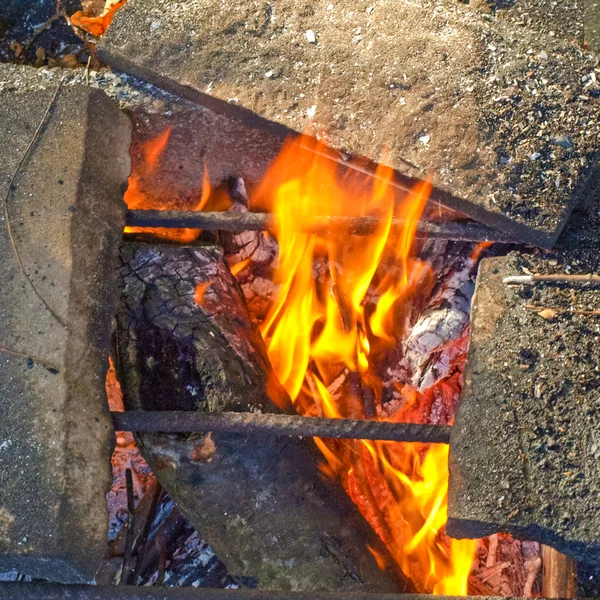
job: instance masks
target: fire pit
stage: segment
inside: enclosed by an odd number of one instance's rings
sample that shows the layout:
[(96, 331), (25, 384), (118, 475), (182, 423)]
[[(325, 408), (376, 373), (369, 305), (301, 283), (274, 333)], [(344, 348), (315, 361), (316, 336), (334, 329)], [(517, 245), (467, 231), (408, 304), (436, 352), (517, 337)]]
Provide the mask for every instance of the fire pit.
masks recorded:
[[(73, 25), (92, 29), (113, 23), (102, 43), (103, 60), (165, 88), (168, 94), (126, 76), (83, 74), (119, 99), (132, 121), (131, 172), (123, 198), (129, 212), (115, 212), (102, 249), (97, 230), (89, 233), (94, 260), (76, 262), (75, 282), (86, 265), (100, 264), (118, 278), (80, 298), (76, 285), (68, 307), (80, 300), (83, 313), (109, 296), (100, 320), (91, 316), (105, 356), (90, 369), (95, 391), (81, 396), (96, 399), (108, 355), (108, 321), (117, 298), (107, 387), (118, 444), (113, 460), (115, 479), (109, 506), (114, 538), (119, 518), (127, 523), (112, 543), (96, 582), (174, 584), (175, 564), (219, 558), (217, 585), (308, 593), (327, 591), (463, 595), (574, 595), (574, 562), (537, 542), (548, 543), (583, 561), (595, 561), (594, 535), (583, 534), (596, 517), (593, 500), (578, 514), (567, 507), (562, 476), (584, 489), (595, 489), (595, 464), (560, 453), (561, 474), (537, 475), (576, 526), (557, 525), (551, 511), (531, 505), (533, 495), (519, 496), (519, 460), (526, 465), (533, 448), (544, 461), (546, 448), (558, 453), (575, 416), (563, 409), (558, 423), (535, 429), (548, 413), (521, 404), (523, 399), (545, 398), (547, 376), (536, 350), (536, 317), (553, 336), (563, 327), (556, 317), (568, 311), (594, 320), (593, 289), (585, 298), (585, 308), (554, 304), (546, 287), (526, 318), (499, 311), (500, 291), (491, 295), (483, 318), (478, 302), (469, 346), (471, 303), (481, 256), (507, 254), (507, 244), (519, 253), (512, 270), (526, 263), (526, 278), (545, 273), (544, 259), (560, 271), (562, 261), (533, 248), (554, 244), (572, 210), (593, 185), (596, 144), (594, 59), (560, 38), (533, 42), (531, 26), (515, 50), (506, 46), (516, 35), (511, 27), (446, 1), (423, 8), (439, 32), (457, 31), (470, 41), (478, 31), (487, 42), (489, 84), (497, 93), (498, 114), (487, 101), (477, 114), (498, 136), (483, 150), (469, 137), (472, 164), (442, 154), (457, 141), (438, 137), (442, 110), (456, 81), (449, 70), (421, 107), (423, 114), (385, 155), (374, 155), (377, 136), (358, 142), (356, 125), (339, 121), (324, 139), (288, 132), (304, 109), (295, 81), (290, 81), (298, 106), (288, 113), (274, 101), (251, 106), (240, 78), (230, 90), (187, 77), (190, 62), (175, 69), (163, 55), (150, 65), (147, 53), (134, 54), (139, 21), (156, 29), (155, 44), (171, 31), (157, 15), (137, 21), (135, 1), (93, 18), (73, 14)], [(14, 506), (1, 502), (0, 535), (6, 565), (32, 575), (68, 582), (89, 580), (98, 550), (75, 562), (79, 540), (61, 537), (63, 573), (37, 568), (49, 555), (36, 534), (19, 536), (12, 530), (20, 499), (11, 492)], [(33, 179), (39, 170), (37, 144), (57, 123), (55, 113), (76, 73), (40, 96), (42, 109), (20, 161), (7, 170), (7, 211), (24, 175)], [(7, 241), (35, 299), (53, 314), (52, 289), (40, 292), (28, 271), (30, 249), (21, 233), (15, 237), (8, 218)], [(504, 341), (515, 327), (529, 340), (514, 366), (518, 376), (502, 408), (487, 408), (502, 392), (502, 374), (512, 373), (512, 350)], [(563, 243), (595, 246), (598, 235), (576, 215), (568, 224)], [(12, 70), (8, 90), (53, 81), (57, 74)], [(13, 347), (19, 333), (4, 351), (15, 360), (49, 370), (44, 357)], [(328, 29), (307, 30), (298, 61), (325, 42)], [(428, 87), (412, 67), (403, 100)], [(92, 172), (84, 169), (79, 189), (85, 202), (94, 197)], [(499, 423), (510, 423), (516, 437), (486, 449), (486, 436), (506, 437)], [(563, 82), (581, 92), (566, 105), (552, 90)], [(583, 366), (577, 394), (585, 404), (592, 380)], [(479, 298), (496, 265), (504, 258), (486, 264), (478, 281)], [(576, 428), (593, 449), (596, 432), (582, 420)], [(561, 119), (585, 128), (570, 135), (554, 132)], [(103, 479), (90, 471), (91, 495), (103, 496)], [(466, 369), (468, 380), (458, 424), (453, 425)], [(539, 201), (536, 185), (551, 189), (555, 203)], [(254, 88), (271, 95), (275, 71)], [(497, 319), (501, 339), (480, 343)], [(566, 55), (586, 79), (566, 76)], [(328, 13), (301, 14), (301, 26)], [(106, 453), (106, 438), (98, 438), (92, 452)], [(523, 85), (531, 96), (523, 103), (514, 94)], [(222, 28), (237, 43), (247, 34)], [(460, 93), (453, 100), (470, 106), (473, 98)], [(64, 321), (69, 333), (79, 331), (79, 321)], [(486, 352), (509, 352), (494, 363)], [(17, 593), (45, 593), (32, 584)], [(522, 485), (535, 485), (526, 466)], [(107, 535), (95, 516), (96, 538)], [(64, 497), (75, 500), (72, 477)], [(488, 492), (475, 499), (482, 477)], [(60, 510), (48, 520), (64, 526)], [(281, 43), (273, 36), (261, 53)], [(260, 38), (276, 20), (270, 14)], [(330, 145), (364, 154), (357, 158)], [(559, 57), (549, 59), (542, 43)], [(115, 243), (124, 226), (123, 244)], [(448, 502), (450, 442), (450, 508)]]

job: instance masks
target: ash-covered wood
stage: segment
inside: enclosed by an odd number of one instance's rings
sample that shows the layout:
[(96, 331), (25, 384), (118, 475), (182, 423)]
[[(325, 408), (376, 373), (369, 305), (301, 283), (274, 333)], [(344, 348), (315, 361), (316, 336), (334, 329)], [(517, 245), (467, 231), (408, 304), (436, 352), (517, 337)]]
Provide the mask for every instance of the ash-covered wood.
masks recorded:
[[(263, 589), (402, 591), (406, 586), (391, 568), (381, 572), (366, 545), (370, 545), (393, 563), (382, 544), (339, 485), (324, 478), (316, 467), (316, 457), (307, 441), (271, 435), (257, 436), (214, 432), (208, 435), (139, 434), (140, 449), (167, 491), (223, 561), (231, 575), (247, 577)], [(269, 369), (260, 336), (252, 325), (238, 287), (217, 247), (156, 247), (140, 244), (125, 244), (121, 251), (121, 301), (117, 316), (116, 347), (117, 368), (127, 409), (254, 412), (278, 412), (266, 393)]]

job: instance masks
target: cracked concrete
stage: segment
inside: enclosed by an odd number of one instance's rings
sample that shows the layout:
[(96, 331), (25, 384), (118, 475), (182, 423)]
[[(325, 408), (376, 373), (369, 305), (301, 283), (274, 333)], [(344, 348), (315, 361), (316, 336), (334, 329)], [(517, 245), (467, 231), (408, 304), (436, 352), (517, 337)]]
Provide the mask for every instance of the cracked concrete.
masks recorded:
[[(33, 577), (70, 583), (90, 581), (105, 551), (108, 523), (105, 495), (112, 481), (110, 465), (113, 437), (104, 388), (112, 316), (117, 294), (114, 266), (124, 221), (122, 193), (129, 171), (130, 122), (102, 92), (78, 86), (63, 87), (51, 104), (57, 86), (41, 83), (33, 71), (0, 68), (0, 73), (0, 196), (6, 203), (8, 222), (3, 215), (0, 225), (0, 436), (0, 570), (16, 569)], [(11, 186), (11, 179), (48, 106), (48, 117)]]

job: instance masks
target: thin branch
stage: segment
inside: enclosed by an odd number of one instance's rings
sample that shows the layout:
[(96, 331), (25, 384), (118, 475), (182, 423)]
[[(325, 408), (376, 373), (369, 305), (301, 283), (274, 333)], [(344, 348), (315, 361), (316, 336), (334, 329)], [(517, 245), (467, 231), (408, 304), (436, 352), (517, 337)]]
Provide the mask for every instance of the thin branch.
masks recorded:
[(163, 493), (162, 487), (158, 483), (154, 490), (150, 507), (145, 523), (139, 538), (138, 538), (135, 549), (137, 554), (136, 561), (136, 565), (133, 574), (129, 583), (136, 586), (141, 573), (141, 569), (148, 544), (148, 539), (153, 523), (155, 519), (159, 503)]
[(562, 314), (567, 313), (574, 314), (589, 315), (600, 316), (600, 310), (587, 310), (579, 309), (557, 308), (549, 307), (534, 305), (526, 305), (525, 308), (530, 310), (534, 310), (539, 312), (547, 310), (558, 314)]
[(57, 21), (61, 18), (65, 16), (64, 10), (60, 7), (60, 0), (57, 3), (55, 14), (53, 15), (44, 23), (37, 29), (34, 32), (29, 40), (24, 47), (21, 54), (25, 56), (32, 46), (38, 37), (45, 31), (50, 28), (53, 23)]
[(509, 285), (517, 285), (521, 284), (532, 285), (539, 283), (587, 283), (600, 284), (600, 275), (595, 274), (573, 275), (565, 275), (561, 274), (555, 275), (536, 275), (510, 276), (503, 279), (503, 283)]
[(4, 199), (4, 212), (7, 230), (12, 248), (19, 264), (21, 270), (34, 292), (47, 309), (62, 327), (66, 328), (66, 324), (53, 310), (39, 292), (28, 275), (16, 245), (12, 230), (8, 208), (11, 193), (15, 188), (15, 182), (20, 171), (41, 131), (54, 104), (62, 86), (62, 79), (58, 85), (50, 101), (42, 118), (29, 143), (10, 179)]
[(46, 368), (58, 371), (60, 370), (58, 366), (42, 359), (40, 359), (30, 354), (23, 353), (9, 349), (4, 347), (0, 347), (0, 352), (15, 356), (21, 358), (29, 359), (38, 364)]
[(89, 77), (91, 58), (91, 53), (89, 57), (88, 58), (85, 73), (85, 82), (86, 86), (89, 86)]
[(133, 549), (135, 521), (135, 508), (133, 484), (132, 472), (129, 468), (125, 470), (126, 478), (127, 502), (127, 527), (125, 548), (120, 585), (126, 585), (130, 584), (130, 579), (132, 570), (131, 566)]

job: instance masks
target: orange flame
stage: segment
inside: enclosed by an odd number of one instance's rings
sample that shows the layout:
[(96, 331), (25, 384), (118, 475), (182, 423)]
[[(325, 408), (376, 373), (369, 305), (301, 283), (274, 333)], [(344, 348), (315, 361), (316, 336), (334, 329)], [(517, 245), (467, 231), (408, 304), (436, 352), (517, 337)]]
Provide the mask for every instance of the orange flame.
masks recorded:
[[(150, 197), (145, 190), (156, 185), (155, 175), (160, 165), (171, 135), (171, 126), (157, 136), (138, 145), (141, 160), (134, 161), (131, 174), (128, 181), (128, 188), (123, 198), (130, 210), (178, 210), (199, 211), (207, 209), (212, 210), (225, 210), (231, 203), (230, 199), (223, 194), (212, 194), (209, 175), (205, 166), (200, 197), (191, 198), (183, 200), (177, 196), (171, 197)], [(175, 229), (125, 226), (125, 233), (147, 233), (159, 238), (184, 243), (193, 242), (202, 232), (198, 229), (181, 228)], [(131, 155), (136, 156), (136, 148)]]
[[(391, 185), (393, 170), (380, 166), (373, 180), (341, 178), (321, 145), (311, 138), (304, 137), (286, 142), (252, 199), (253, 207), (270, 208), (275, 215), (279, 257), (274, 278), (279, 290), (261, 328), (275, 372), (300, 413), (316, 416), (362, 418), (373, 417), (381, 403), (383, 385), (376, 371), (377, 358), (390, 348), (408, 322), (412, 298), (417, 295), (431, 275), (427, 265), (411, 256), (412, 241), (431, 188), (428, 182), (420, 183), (398, 203)], [(447, 515), (447, 446), (315, 439), (327, 462), (324, 472), (338, 474), (349, 495), (389, 548), (402, 570), (412, 578), (419, 592), (465, 595), (476, 542), (451, 540), (443, 534)], [(315, 216), (378, 217), (374, 236), (356, 237), (343, 225), (325, 234), (303, 233)], [(397, 416), (418, 421), (419, 394), (400, 383), (396, 384), (407, 402)], [(393, 216), (404, 220), (400, 228), (392, 228)]]
[(90, 33), (96, 38), (101, 37), (112, 22), (115, 14), (128, 0), (106, 0), (106, 3), (101, 14), (96, 16), (89, 15), (83, 10), (76, 11), (70, 18), (72, 24)]

